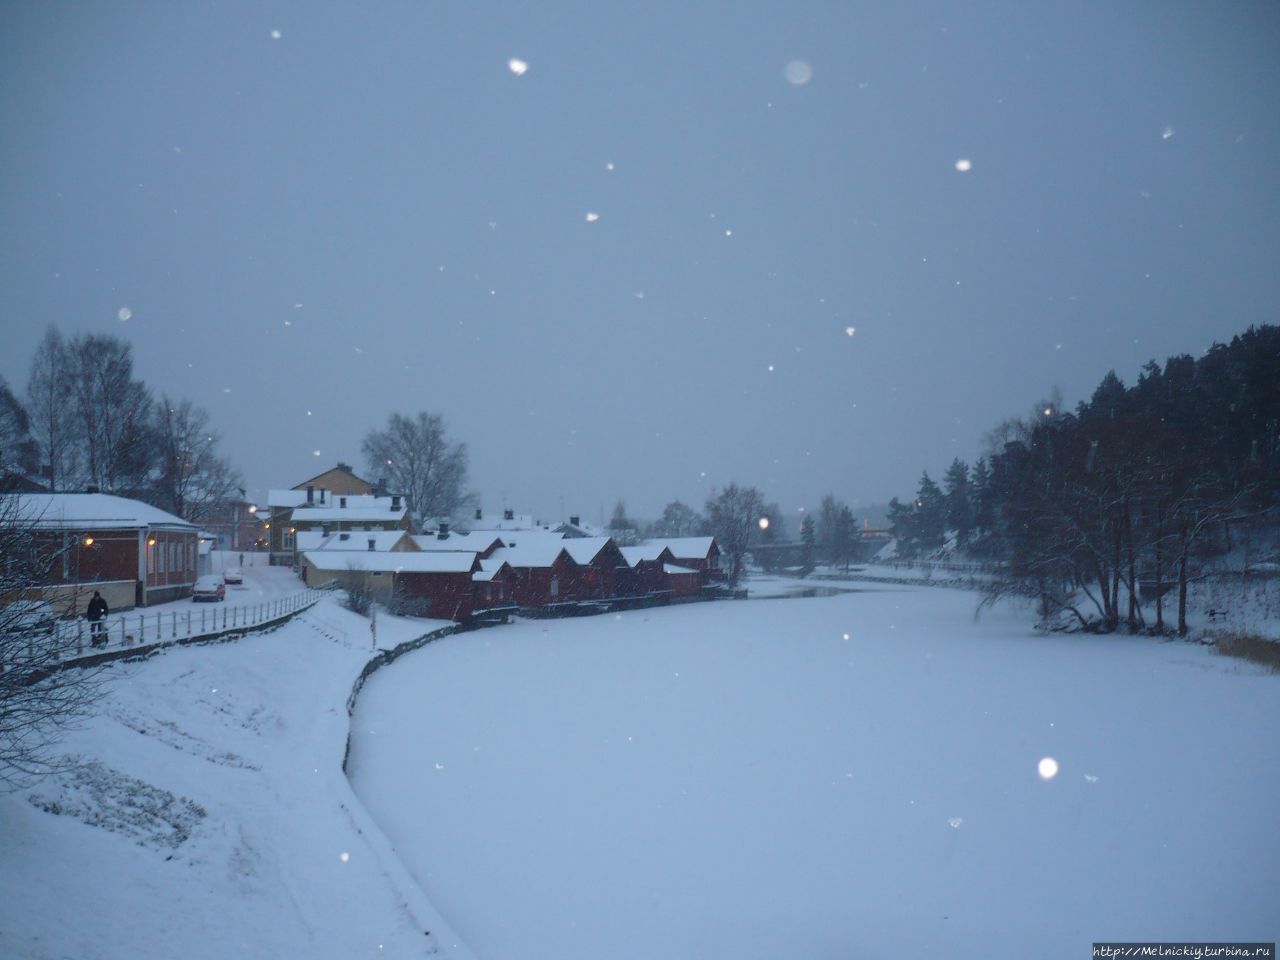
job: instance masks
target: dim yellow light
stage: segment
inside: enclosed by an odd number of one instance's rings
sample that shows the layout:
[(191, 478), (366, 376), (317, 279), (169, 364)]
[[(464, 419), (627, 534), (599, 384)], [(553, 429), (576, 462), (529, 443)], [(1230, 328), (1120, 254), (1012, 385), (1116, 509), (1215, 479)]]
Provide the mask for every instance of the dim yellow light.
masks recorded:
[(92, 546), (94, 542), (94, 537), (86, 537), (83, 542), (84, 546)]
[(149, 538), (147, 542), (149, 546), (153, 546), (155, 545), (157, 541), (154, 537), (150, 538)]

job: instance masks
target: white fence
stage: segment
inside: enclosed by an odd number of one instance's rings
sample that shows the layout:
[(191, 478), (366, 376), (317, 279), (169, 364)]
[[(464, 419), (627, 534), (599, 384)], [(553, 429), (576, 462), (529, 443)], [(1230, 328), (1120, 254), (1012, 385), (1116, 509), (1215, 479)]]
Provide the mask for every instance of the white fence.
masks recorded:
[(82, 620), (56, 622), (53, 632), (58, 659), (67, 660), (83, 655), (177, 641), (190, 641), (259, 627), (284, 619), (313, 604), (327, 592), (321, 588), (314, 588), (251, 606), (229, 605), (205, 606), (183, 610), (129, 613), (113, 616), (102, 622), (100, 632), (95, 636), (92, 623)]

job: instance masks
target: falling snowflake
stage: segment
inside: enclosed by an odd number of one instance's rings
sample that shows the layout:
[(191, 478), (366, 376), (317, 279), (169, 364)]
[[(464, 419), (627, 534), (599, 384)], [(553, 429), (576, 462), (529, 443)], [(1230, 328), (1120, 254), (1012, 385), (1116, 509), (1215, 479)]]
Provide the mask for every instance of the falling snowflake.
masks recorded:
[(1038, 763), (1037, 770), (1040, 777), (1045, 780), (1050, 780), (1054, 778), (1059, 771), (1059, 764), (1053, 757), (1044, 757)]
[(767, 368), (769, 372), (774, 372), (775, 368), (774, 364), (769, 364)]
[(844, 329), (847, 336), (852, 337), (856, 332), (856, 327), (852, 326), (848, 326)]
[(808, 63), (802, 60), (792, 60), (785, 65), (784, 72), (787, 82), (794, 86), (802, 86), (808, 83), (812, 78), (812, 68)]
[(972, 161), (967, 158), (961, 158), (955, 161), (955, 169), (959, 172), (969, 172), (972, 168)]
[(599, 214), (594, 211), (588, 211), (585, 215), (586, 222), (593, 223), (599, 220)]
[(273, 29), (270, 33), (270, 37), (274, 40), (278, 40), (282, 38), (282, 32), (278, 29)]
[(730, 237), (733, 235), (733, 231), (731, 229), (727, 229), (723, 232), (726, 237)]
[(343, 852), (339, 855), (339, 859), (344, 863), (348, 862), (350, 858), (348, 852)]
[(615, 164), (612, 162), (607, 162), (605, 166), (606, 166), (606, 170), (611, 172), (615, 170)]
[(518, 58), (511, 58), (507, 65), (509, 70), (516, 76), (522, 76), (527, 72), (528, 68), (527, 62)]
[(321, 455), (321, 450), (317, 449), (313, 451), (313, 456), (318, 457)]
[(122, 323), (130, 320), (133, 314), (131, 309), (126, 306), (120, 308), (117, 313), (118, 318)]
[(1171, 126), (1166, 126), (1163, 130), (1161, 134), (1163, 140), (1170, 140), (1175, 134), (1175, 129)]
[(962, 823), (962, 818), (958, 817), (948, 819), (949, 825), (954, 829), (958, 829)]
[(1084, 774), (1084, 778), (1088, 783), (1093, 784), (1098, 782), (1098, 777), (1095, 775)]

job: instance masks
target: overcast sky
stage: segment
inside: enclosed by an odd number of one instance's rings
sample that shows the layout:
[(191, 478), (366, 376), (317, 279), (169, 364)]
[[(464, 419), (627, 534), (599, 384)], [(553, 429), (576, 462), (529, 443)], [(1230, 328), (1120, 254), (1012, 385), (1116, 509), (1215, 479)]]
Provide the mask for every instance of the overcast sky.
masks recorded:
[(1280, 271), (1280, 7), (1273, 3), (665, 3), (3, 3), (0, 16), (0, 373), (19, 390), (44, 327), (128, 337), (141, 379), (208, 409), (254, 494), (295, 484), (343, 459), (364, 470), (359, 441), (393, 411), (439, 413), (471, 451), (472, 479), (486, 506), (599, 519), (622, 496), (638, 516), (654, 516), (674, 497), (700, 506), (713, 487), (737, 479), (793, 511), (831, 491), (860, 506), (913, 492), (920, 471), (981, 454), (984, 431), (1060, 386), (1073, 405), (1112, 367), (1129, 383), (1145, 360), (1192, 352), (1276, 316)]

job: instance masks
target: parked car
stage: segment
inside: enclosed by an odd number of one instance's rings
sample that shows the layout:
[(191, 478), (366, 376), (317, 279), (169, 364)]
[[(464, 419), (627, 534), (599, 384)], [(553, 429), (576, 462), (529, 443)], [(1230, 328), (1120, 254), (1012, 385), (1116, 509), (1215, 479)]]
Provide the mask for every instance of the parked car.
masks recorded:
[(194, 602), (203, 600), (217, 602), (225, 599), (225, 584), (222, 578), (215, 574), (201, 575), (196, 581), (193, 589), (192, 598)]
[(229, 568), (224, 571), (223, 577), (225, 584), (234, 584), (238, 585), (243, 583), (243, 574), (241, 568)]

